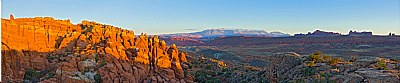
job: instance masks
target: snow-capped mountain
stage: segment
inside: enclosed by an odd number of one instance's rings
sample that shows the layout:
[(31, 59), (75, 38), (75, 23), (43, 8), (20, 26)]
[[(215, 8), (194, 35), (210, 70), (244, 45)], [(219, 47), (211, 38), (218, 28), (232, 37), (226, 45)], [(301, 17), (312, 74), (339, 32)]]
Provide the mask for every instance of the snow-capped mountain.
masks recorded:
[(211, 38), (220, 37), (225, 36), (223, 37), (232, 36), (254, 36), (271, 37), (286, 37), (291, 35), (280, 32), (267, 32), (263, 30), (258, 30), (240, 29), (207, 29), (199, 32), (187, 33), (165, 34), (161, 35), (162, 36), (173, 36), (190, 37), (207, 38)]

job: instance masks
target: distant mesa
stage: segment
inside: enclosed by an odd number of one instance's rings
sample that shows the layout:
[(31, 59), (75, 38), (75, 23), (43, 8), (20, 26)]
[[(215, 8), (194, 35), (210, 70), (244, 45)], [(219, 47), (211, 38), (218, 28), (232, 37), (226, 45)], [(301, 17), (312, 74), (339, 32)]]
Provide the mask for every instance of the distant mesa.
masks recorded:
[(372, 32), (359, 32), (353, 31), (351, 30), (348, 35), (349, 36), (372, 36)]
[[(372, 32), (365, 32), (367, 31), (360, 32), (349, 30), (351, 31), (347, 34), (349, 35), (343, 35), (339, 33), (335, 32), (329, 32), (318, 30), (317, 30), (312, 33), (308, 32), (307, 34), (301, 34), (303, 33), (298, 34), (294, 34), (295, 37), (305, 37), (303, 36), (312, 37), (321, 37), (336, 36), (355, 36), (364, 37), (373, 36)], [(389, 35), (391, 35), (390, 33)]]
[(303, 36), (318, 37), (335, 36), (341, 36), (341, 34), (339, 33), (333, 32), (329, 32), (318, 30), (314, 31), (313, 33), (309, 32), (306, 34), (301, 34), (303, 33), (293, 35), (296, 36), (298, 36), (296, 37)]

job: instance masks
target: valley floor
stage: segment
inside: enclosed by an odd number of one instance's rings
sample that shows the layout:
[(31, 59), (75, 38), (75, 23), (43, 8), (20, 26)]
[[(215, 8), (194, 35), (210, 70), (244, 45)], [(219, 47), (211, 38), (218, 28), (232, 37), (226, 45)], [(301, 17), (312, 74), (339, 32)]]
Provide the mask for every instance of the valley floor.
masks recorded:
[(271, 82), (294, 82), (298, 83), (323, 82), (336, 82), (355, 83), (360, 82), (383, 83), (396, 83), (400, 82), (399, 77), (400, 64), (398, 55), (400, 55), (400, 45), (373, 45), (363, 44), (359, 45), (355, 44), (271, 44), (269, 45), (235, 45), (213, 46), (185, 46), (180, 48), (180, 50), (187, 52), (189, 61), (187, 72), (191, 73), (196, 78), (195, 81), (202, 82), (226, 82), (230, 83), (245, 82), (262, 82), (266, 83)]

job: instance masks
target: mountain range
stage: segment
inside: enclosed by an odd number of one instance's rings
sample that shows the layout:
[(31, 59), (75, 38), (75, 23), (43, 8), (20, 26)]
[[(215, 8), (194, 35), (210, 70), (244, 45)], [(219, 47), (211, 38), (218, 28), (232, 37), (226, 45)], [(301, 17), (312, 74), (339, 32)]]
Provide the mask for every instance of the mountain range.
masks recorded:
[(221, 37), (238, 36), (247, 36), (251, 37), (255, 36), (262, 37), (286, 37), (290, 36), (290, 34), (279, 32), (267, 32), (263, 30), (259, 30), (241, 29), (225, 29), (222, 28), (218, 29), (207, 29), (202, 31), (189, 33), (184, 33), (166, 34), (162, 34), (159, 36), (168, 37), (177, 36), (181, 37), (198, 38), (216, 38)]

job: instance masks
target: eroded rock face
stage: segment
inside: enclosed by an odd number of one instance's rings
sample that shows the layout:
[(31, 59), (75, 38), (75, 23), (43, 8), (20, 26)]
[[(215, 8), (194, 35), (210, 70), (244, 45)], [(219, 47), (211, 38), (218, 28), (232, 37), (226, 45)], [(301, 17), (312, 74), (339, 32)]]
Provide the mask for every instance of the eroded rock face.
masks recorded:
[[(34, 18), (18, 18), (2, 19), (2, 68), (2, 81), (20, 82), (24, 79), (34, 82), (44, 81), (45, 82), (58, 82), (62, 81), (67, 82), (89, 82), (102, 81), (106, 83), (111, 82), (162, 82), (167, 81), (191, 82), (194, 80), (189, 80), (185, 75), (181, 66), (182, 62), (187, 62), (185, 53), (179, 51), (175, 45), (170, 46), (166, 46), (165, 41), (158, 39), (158, 36), (149, 36), (143, 33), (136, 38), (133, 31), (89, 21), (83, 21), (79, 24), (73, 24), (68, 20), (56, 20), (51, 17), (36, 17)], [(25, 73), (29, 69), (35, 70), (27, 73), (38, 73), (38, 75), (29, 78), (36, 78), (36, 80), (28, 79)]]
[(399, 83), (400, 81), (398, 75), (392, 73), (391, 74), (389, 70), (378, 70), (370, 68), (365, 68), (361, 69), (357, 69), (359, 70), (355, 71), (355, 75), (357, 75), (364, 80), (360, 81), (356, 81), (358, 82), (362, 82), (377, 83)]

